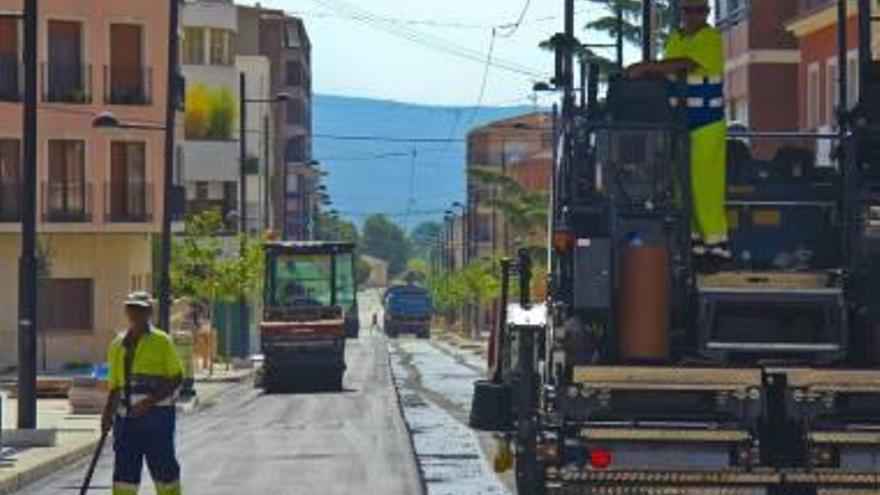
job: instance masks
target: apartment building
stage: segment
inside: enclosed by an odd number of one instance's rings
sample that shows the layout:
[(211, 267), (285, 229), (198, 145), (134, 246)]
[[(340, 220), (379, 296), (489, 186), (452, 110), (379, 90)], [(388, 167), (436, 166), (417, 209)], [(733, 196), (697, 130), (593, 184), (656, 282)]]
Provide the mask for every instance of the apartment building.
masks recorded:
[(181, 44), (181, 57), (182, 73), (186, 81), (186, 90), (182, 179), (186, 188), (186, 212), (190, 214), (212, 209), (219, 209), (231, 230), (235, 230), (238, 224), (240, 167), (238, 139), (238, 117), (239, 72), (236, 66), (236, 44), (238, 21), (237, 8), (231, 0), (186, 0), (182, 3), (181, 14), (182, 35)]
[[(552, 172), (552, 116), (544, 112), (537, 112), (491, 122), (468, 132), (467, 145), (468, 167), (491, 167), (517, 179), (526, 190), (537, 191), (549, 191)], [(517, 235), (505, 221), (501, 212), (491, 206), (489, 199), (498, 194), (493, 188), (479, 183), (469, 176), (467, 185), (468, 197), (468, 238), (466, 243), (469, 256), (479, 258), (502, 252), (511, 252)]]
[(798, 125), (803, 130), (830, 130), (836, 126), (835, 110), (839, 104), (839, 85), (838, 68), (841, 63), (846, 65), (848, 85), (847, 90), (847, 100), (851, 107), (858, 99), (858, 71), (857, 54), (858, 46), (857, 7), (854, 1), (848, 3), (847, 40), (847, 53), (845, 62), (838, 59), (836, 0), (800, 0), (796, 3), (797, 9), (784, 27), (797, 39), (800, 57), (798, 95)]
[[(160, 231), (164, 175), (164, 133), (153, 130), (93, 129), (92, 120), (99, 112), (110, 111), (122, 122), (164, 123), (167, 73), (168, 10), (160, 5), (130, 0), (69, 0), (62, 2), (42, 2), (39, 14), (38, 89), (38, 239), (41, 256), (39, 323), (39, 360), (50, 371), (73, 364), (104, 361), (108, 342), (125, 321), (120, 305), (128, 291), (151, 288), (151, 237)], [(32, 165), (22, 163), (22, 0), (0, 0), (0, 290), (4, 295), (0, 307), (0, 370), (15, 366), (17, 342), (17, 289), (23, 167)]]
[(304, 25), (301, 19), (287, 15), (283, 11), (263, 9), (260, 18), (260, 53), (269, 58), (271, 69), (271, 89), (273, 94), (283, 93), (291, 97), (285, 105), (274, 113), (274, 124), (276, 131), (273, 141), (275, 157), (273, 176), (278, 178), (272, 185), (274, 228), (285, 233), (287, 237), (294, 239), (312, 239), (315, 233), (314, 222), (320, 205), (318, 187), (322, 173), (312, 157), (312, 102), (311, 43)]
[(236, 64), (236, 69), (245, 76), (246, 118), (246, 147), (248, 159), (246, 192), (248, 231), (255, 232), (272, 228), (270, 187), (277, 177), (273, 174), (275, 159), (275, 148), (272, 144), (276, 133), (274, 116), (276, 112), (284, 110), (279, 106), (285, 105), (288, 95), (272, 94), (271, 65), (270, 58), (260, 52), (260, 19), (262, 8), (238, 6), (238, 30)]
[[(725, 87), (726, 113), (729, 121), (736, 121), (754, 130), (795, 130), (798, 124), (798, 103), (792, 98), (779, 98), (779, 88), (788, 88), (789, 92), (797, 88), (800, 57), (796, 38), (784, 28), (785, 23), (794, 16), (797, 10), (797, 3), (793, 1), (763, 0), (717, 0), (716, 5), (717, 24), (723, 33), (725, 44)], [(775, 144), (767, 141), (755, 142), (753, 152), (768, 159), (775, 151)]]

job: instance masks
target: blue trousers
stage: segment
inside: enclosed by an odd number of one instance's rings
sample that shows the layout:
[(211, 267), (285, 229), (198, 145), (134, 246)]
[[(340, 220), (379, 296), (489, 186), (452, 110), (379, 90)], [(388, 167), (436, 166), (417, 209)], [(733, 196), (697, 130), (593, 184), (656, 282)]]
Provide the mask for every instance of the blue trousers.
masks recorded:
[(114, 444), (115, 458), (113, 480), (113, 495), (136, 495), (140, 482), (144, 459), (146, 463), (157, 489), (159, 495), (175, 495), (180, 493), (180, 468), (176, 458), (174, 445), (175, 417), (176, 410), (172, 407), (154, 407), (145, 416), (138, 418), (117, 417), (114, 426)]

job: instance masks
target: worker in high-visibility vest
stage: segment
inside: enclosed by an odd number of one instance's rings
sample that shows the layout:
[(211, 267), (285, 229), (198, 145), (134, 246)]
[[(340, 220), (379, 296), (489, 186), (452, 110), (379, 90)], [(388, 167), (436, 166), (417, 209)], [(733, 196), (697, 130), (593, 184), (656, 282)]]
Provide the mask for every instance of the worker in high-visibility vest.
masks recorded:
[(690, 131), (691, 189), (693, 200), (693, 250), (696, 264), (710, 270), (721, 268), (730, 261), (732, 256), (728, 243), (728, 224), (725, 207), (726, 169), (726, 130), (723, 91), (724, 59), (722, 34), (706, 22), (710, 11), (708, 0), (681, 0), (681, 28), (671, 33), (666, 47), (664, 61), (634, 64), (627, 71), (630, 78), (661, 75), (672, 79), (683, 73), (687, 74), (686, 89), (672, 96), (686, 97), (687, 119)]
[(137, 495), (144, 459), (156, 486), (156, 495), (177, 495), (181, 494), (180, 479), (180, 467), (176, 458), (174, 445), (175, 417), (175, 395), (182, 381), (183, 369), (174, 345), (169, 335), (151, 325), (152, 299), (146, 292), (134, 292), (127, 297), (124, 304), (129, 327), (112, 341), (109, 350), (109, 396), (102, 418), (103, 433), (113, 429), (115, 458), (112, 495)]

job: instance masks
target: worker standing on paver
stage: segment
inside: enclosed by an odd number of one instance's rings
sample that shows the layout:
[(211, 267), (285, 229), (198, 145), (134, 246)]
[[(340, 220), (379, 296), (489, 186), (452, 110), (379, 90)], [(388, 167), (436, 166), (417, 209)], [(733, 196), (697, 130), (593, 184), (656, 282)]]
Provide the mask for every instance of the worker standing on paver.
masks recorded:
[(151, 325), (153, 304), (150, 295), (144, 292), (134, 292), (127, 297), (124, 304), (129, 325), (126, 331), (115, 338), (109, 347), (109, 398), (102, 417), (102, 428), (105, 433), (113, 428), (115, 458), (112, 494), (117, 495), (135, 495), (138, 491), (144, 458), (155, 484), (157, 495), (177, 495), (181, 493), (180, 480), (180, 468), (176, 458), (174, 445), (175, 417), (174, 397), (182, 380), (183, 368), (169, 334)]
[(674, 78), (683, 73), (687, 74), (686, 89), (682, 88), (672, 96), (686, 97), (687, 117), (690, 134), (691, 169), (691, 188), (694, 206), (693, 225), (695, 262), (706, 269), (715, 270), (727, 263), (732, 257), (728, 244), (728, 225), (725, 208), (726, 168), (726, 132), (723, 92), (724, 59), (722, 34), (707, 23), (710, 11), (708, 0), (681, 0), (682, 20), (681, 29), (673, 32), (669, 37), (663, 61), (634, 64), (627, 70), (630, 78), (658, 75)]

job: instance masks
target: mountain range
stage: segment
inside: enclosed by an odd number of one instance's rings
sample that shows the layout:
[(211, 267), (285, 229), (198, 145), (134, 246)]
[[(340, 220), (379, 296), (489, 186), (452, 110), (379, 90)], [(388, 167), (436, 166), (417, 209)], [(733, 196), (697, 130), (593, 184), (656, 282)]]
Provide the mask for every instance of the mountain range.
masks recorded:
[(463, 201), (465, 196), (466, 136), (470, 129), (492, 121), (534, 111), (534, 106), (493, 107), (435, 106), (374, 99), (327, 95), (315, 95), (313, 102), (313, 156), (328, 173), (325, 182), (333, 203), (329, 208), (338, 210), (341, 216), (360, 225), (369, 214), (382, 213), (409, 230), (422, 221), (441, 219), (444, 211), (455, 201)]

